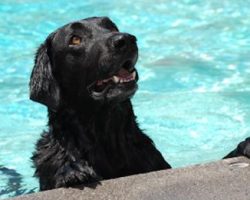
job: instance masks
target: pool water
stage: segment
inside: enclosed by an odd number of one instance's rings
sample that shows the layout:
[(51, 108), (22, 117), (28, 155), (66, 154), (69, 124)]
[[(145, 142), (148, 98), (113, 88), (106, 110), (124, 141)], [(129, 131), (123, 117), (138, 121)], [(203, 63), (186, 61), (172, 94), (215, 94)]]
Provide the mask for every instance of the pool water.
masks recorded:
[(133, 100), (134, 108), (142, 129), (154, 140), (156, 145), (170, 164), (174, 167), (181, 167), (193, 164), (202, 163), (220, 159), (235, 147), (237, 143), (250, 135), (250, 16), (250, 0), (182, 0), (178, 1), (166, 0), (121, 1), (111, 0), (59, 0), (55, 1), (45, 0), (1, 0), (0, 5), (0, 128), (0, 198), (4, 198), (38, 191), (38, 181), (32, 177), (34, 170), (31, 166), (30, 156), (34, 150), (34, 145), (43, 129), (46, 129), (46, 108), (29, 100), (28, 93), (28, 86), (29, 78), (33, 65), (33, 60), (36, 49), (49, 33), (58, 27), (71, 21), (91, 16), (108, 16), (117, 24), (121, 31), (127, 31), (137, 36), (140, 54), (137, 66), (140, 76), (139, 89)]

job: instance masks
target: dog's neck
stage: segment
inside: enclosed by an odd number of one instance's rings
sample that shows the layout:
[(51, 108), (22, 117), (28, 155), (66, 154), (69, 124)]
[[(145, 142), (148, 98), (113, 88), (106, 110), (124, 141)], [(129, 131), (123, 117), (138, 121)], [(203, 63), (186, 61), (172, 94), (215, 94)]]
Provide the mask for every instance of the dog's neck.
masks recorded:
[[(110, 129), (119, 129), (124, 127), (119, 127), (119, 124), (117, 124), (120, 120), (125, 121), (132, 120), (134, 116), (132, 105), (130, 100), (126, 100), (126, 101), (114, 104), (85, 104), (86, 106), (81, 106), (79, 109), (79, 106), (63, 107), (57, 112), (49, 110), (49, 127), (52, 134), (69, 134), (73, 135), (86, 134), (90, 134), (92, 128), (97, 129), (101, 132), (106, 132)], [(60, 126), (56, 125), (60, 124)], [(111, 119), (113, 120), (106, 120)]]

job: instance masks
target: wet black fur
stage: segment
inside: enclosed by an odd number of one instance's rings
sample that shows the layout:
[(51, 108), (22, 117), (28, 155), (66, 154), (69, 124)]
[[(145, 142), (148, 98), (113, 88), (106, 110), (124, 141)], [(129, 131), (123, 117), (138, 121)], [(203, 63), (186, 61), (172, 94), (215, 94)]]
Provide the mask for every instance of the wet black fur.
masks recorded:
[[(129, 58), (134, 65), (137, 58), (137, 49), (134, 36), (126, 35), (131, 38), (129, 44), (124, 50), (111, 48), (110, 38), (120, 33), (114, 23), (107, 18), (90, 18), (65, 25), (49, 35), (45, 42), (38, 49), (30, 82), (30, 99), (48, 106), (48, 131), (44, 132), (36, 147), (36, 151), (32, 157), (36, 170), (35, 174), (39, 179), (41, 191), (54, 188), (88, 184), (102, 179), (106, 179), (170, 168), (170, 166), (155, 147), (151, 139), (142, 132), (137, 123), (130, 99), (126, 95), (126, 91), (123, 87), (121, 98), (114, 100), (101, 102), (93, 99), (88, 91), (88, 85), (99, 79), (107, 77), (117, 71), (123, 61)], [(225, 157), (226, 158), (244, 155), (250, 158), (250, 140), (249, 138), (239, 144), (237, 148)], [(78, 47), (68, 47), (68, 37), (73, 34), (79, 34), (83, 37), (84, 43)]]
[(246, 140), (239, 143), (236, 149), (235, 149), (231, 152), (225, 157), (223, 158), (229, 158), (241, 156), (245, 156), (249, 158), (250, 158), (250, 137), (248, 138), (246, 138)]
[[(137, 123), (131, 102), (129, 97), (123, 101), (114, 101), (100, 102), (92, 99), (88, 93), (86, 86), (106, 73), (110, 73), (123, 60), (106, 46), (106, 41), (114, 34), (118, 34), (116, 26), (107, 18), (91, 18), (64, 26), (51, 34), (38, 50), (35, 61), (35, 65), (31, 75), (30, 88), (30, 95), (32, 100), (42, 103), (48, 107), (48, 130), (42, 134), (42, 138), (38, 141), (35, 152), (32, 158), (36, 169), (35, 176), (39, 178), (40, 186), (41, 191), (61, 187), (74, 186), (80, 184), (86, 184), (98, 181), (102, 179), (107, 179), (158, 170), (170, 168), (170, 166), (164, 159), (161, 154), (155, 147), (151, 139), (142, 132)], [(82, 23), (89, 33), (83, 32), (83, 38), (87, 34), (84, 47), (78, 47), (72, 50), (65, 43), (64, 39), (75, 27), (82, 28)], [(136, 61), (137, 52), (137, 48), (134, 44), (128, 47), (128, 51), (133, 52), (132, 58)], [(106, 61), (107, 66), (111, 69), (100, 69), (98, 64), (101, 58)], [(96, 44), (88, 43), (88, 40), (94, 40), (97, 36), (102, 39)], [(112, 54), (112, 60), (108, 59), (109, 54)], [(114, 33), (112, 31), (116, 29)]]

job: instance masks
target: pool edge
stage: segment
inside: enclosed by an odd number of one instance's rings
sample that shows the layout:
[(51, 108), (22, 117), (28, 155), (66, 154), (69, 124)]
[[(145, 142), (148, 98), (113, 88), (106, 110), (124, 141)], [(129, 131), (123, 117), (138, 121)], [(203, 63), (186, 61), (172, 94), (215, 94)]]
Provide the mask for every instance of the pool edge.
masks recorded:
[(163, 200), (179, 200), (183, 199), (202, 200), (208, 200), (212, 199), (221, 200), (250, 200), (250, 194), (249, 186), (250, 176), (250, 160), (244, 157), (237, 157), (204, 164), (196, 165), (183, 168), (159, 171), (125, 177), (103, 181), (96, 185), (91, 187), (67, 188), (68, 189), (63, 188), (21, 196), (13, 198), (9, 198), (9, 200), (37, 200), (41, 199), (52, 200), (56, 199), (65, 200), (72, 200), (77, 199), (84, 200), (125, 199), (133, 200), (138, 199), (148, 200), (152, 199)]

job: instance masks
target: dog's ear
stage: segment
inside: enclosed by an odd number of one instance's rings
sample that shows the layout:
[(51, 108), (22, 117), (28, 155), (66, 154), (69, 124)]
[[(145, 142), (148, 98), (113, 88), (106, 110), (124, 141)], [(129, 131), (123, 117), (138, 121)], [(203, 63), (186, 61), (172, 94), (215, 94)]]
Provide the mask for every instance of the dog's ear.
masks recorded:
[(49, 36), (45, 42), (41, 45), (37, 51), (35, 59), (34, 67), (31, 74), (29, 86), (30, 86), (30, 99), (45, 105), (50, 109), (56, 111), (60, 103), (60, 91), (59, 86), (53, 75), (52, 70), (52, 66), (48, 52), (51, 47), (50, 42), (51, 44), (51, 36)]

